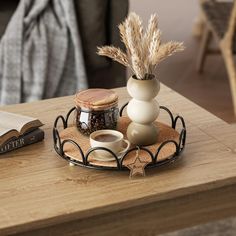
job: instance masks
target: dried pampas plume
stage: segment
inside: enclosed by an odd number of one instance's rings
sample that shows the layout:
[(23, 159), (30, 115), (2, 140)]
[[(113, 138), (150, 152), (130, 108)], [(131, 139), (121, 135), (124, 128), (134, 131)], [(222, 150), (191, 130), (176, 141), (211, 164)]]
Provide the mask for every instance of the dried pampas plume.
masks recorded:
[(123, 65), (128, 67), (130, 66), (128, 60), (127, 55), (123, 52), (122, 51), (120, 48), (117, 48), (113, 46), (104, 46), (102, 47), (98, 47), (99, 55), (104, 56), (106, 56), (112, 58), (113, 60), (118, 62)]
[(172, 41), (164, 44), (161, 43), (161, 32), (158, 28), (158, 18), (156, 14), (151, 15), (146, 31), (144, 32), (141, 18), (135, 13), (130, 13), (124, 22), (119, 25), (120, 34), (121, 40), (124, 44), (126, 48), (126, 52), (124, 52), (120, 49), (112, 46), (108, 46), (98, 47), (98, 54), (102, 56), (106, 56), (110, 58), (131, 69), (138, 79), (144, 79), (147, 77), (146, 74), (153, 74), (156, 67), (159, 63), (176, 52), (183, 51), (184, 49), (183, 43), (175, 42)]

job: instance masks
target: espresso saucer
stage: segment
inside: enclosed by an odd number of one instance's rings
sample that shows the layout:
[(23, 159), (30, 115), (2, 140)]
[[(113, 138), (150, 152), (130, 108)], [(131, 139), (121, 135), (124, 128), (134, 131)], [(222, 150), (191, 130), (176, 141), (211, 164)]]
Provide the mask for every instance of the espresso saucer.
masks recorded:
[[(110, 155), (110, 156), (105, 157), (96, 153), (97, 152), (92, 152), (91, 154), (93, 158), (93, 160), (102, 161), (104, 162), (109, 161), (114, 161), (116, 160), (114, 156)], [(124, 153), (124, 151), (127, 147), (128, 146), (124, 146), (120, 152), (116, 154), (118, 159), (120, 159), (121, 158), (123, 153)]]

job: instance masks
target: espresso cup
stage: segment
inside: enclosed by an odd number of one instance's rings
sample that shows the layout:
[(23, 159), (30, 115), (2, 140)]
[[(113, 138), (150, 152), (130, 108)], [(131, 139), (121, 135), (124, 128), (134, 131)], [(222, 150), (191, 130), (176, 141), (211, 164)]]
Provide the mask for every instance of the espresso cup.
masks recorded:
[[(129, 141), (124, 139), (124, 135), (120, 132), (115, 130), (99, 130), (90, 134), (90, 144), (92, 148), (99, 147), (103, 147), (108, 149), (115, 153), (118, 156), (125, 152), (129, 149), (130, 145)], [(104, 160), (107, 158), (111, 158), (112, 154), (107, 151), (103, 150), (97, 150), (93, 152), (101, 159), (104, 158)]]

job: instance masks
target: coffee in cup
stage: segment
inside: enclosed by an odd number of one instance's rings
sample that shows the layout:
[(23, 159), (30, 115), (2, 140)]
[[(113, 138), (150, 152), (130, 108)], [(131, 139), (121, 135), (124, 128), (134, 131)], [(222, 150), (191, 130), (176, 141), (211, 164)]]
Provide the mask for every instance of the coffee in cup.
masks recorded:
[(111, 134), (101, 134), (99, 135), (98, 135), (93, 139), (100, 142), (113, 142), (117, 140), (119, 138), (115, 135)]
[[(90, 134), (90, 144), (92, 148), (99, 147), (101, 147), (106, 148), (110, 150), (118, 156), (120, 156), (120, 155), (128, 150), (130, 146), (130, 142), (129, 141), (124, 139), (124, 135), (120, 132), (115, 130), (99, 130)], [(107, 151), (103, 150), (97, 150), (93, 152), (95, 153), (97, 157), (98, 155), (100, 160), (102, 160), (106, 161), (107, 158), (111, 159), (112, 155), (112, 154)]]

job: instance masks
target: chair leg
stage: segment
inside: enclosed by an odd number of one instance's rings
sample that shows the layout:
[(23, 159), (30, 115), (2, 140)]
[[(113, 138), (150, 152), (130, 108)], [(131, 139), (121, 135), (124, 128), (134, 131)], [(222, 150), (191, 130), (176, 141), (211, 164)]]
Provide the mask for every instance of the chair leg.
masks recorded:
[(233, 50), (222, 48), (221, 47), (222, 52), (226, 67), (229, 79), (230, 84), (231, 94), (233, 103), (234, 113), (236, 117), (236, 70), (235, 66), (234, 57), (232, 51)]
[(192, 30), (192, 35), (197, 38), (198, 38), (202, 37), (205, 27), (206, 22), (205, 21), (201, 12), (200, 12), (196, 19), (195, 18)]
[(207, 26), (206, 24), (202, 38), (201, 45), (200, 44), (200, 49), (197, 60), (196, 68), (199, 73), (203, 72), (204, 63), (206, 58), (206, 55), (209, 44), (212, 37), (212, 33)]

